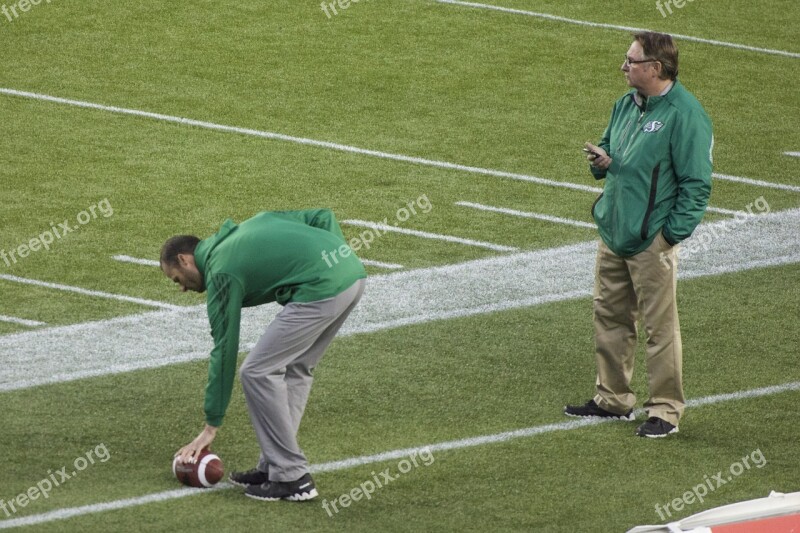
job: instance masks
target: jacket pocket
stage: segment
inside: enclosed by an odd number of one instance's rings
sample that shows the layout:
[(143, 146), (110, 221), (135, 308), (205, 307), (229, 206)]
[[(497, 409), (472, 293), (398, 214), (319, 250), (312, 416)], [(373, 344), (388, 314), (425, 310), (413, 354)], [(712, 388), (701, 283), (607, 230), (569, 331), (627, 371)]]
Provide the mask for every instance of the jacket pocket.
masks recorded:
[(653, 170), (651, 176), (651, 185), (647, 209), (644, 215), (641, 230), (641, 238), (643, 242), (648, 239), (648, 226), (649, 220), (655, 205), (657, 191), (657, 187), (660, 167), (659, 163)]
[(595, 207), (600, 200), (602, 199), (604, 192), (600, 194), (592, 204), (590, 212), (593, 218), (594, 218), (595, 214), (594, 215)]

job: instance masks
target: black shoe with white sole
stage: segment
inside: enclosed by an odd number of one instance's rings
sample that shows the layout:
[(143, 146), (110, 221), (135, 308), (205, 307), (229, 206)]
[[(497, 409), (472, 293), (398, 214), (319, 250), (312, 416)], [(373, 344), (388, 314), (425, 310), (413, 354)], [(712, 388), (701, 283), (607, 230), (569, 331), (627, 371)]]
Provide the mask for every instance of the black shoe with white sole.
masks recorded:
[(246, 488), (253, 486), (259, 486), (268, 481), (268, 473), (264, 473), (257, 469), (253, 469), (245, 472), (234, 472), (230, 474), (229, 479), (230, 482), (235, 485)]
[(310, 474), (306, 474), (296, 481), (290, 482), (269, 481), (258, 486), (251, 486), (246, 489), (245, 495), (252, 498), (264, 501), (276, 501), (282, 499), (292, 501), (303, 501), (310, 500), (318, 496), (313, 479)]
[(585, 405), (579, 406), (565, 406), (564, 411), (564, 415), (575, 417), (591, 417), (613, 419), (628, 421), (633, 421), (635, 417), (632, 409), (624, 414), (619, 414), (608, 411), (598, 406), (593, 399), (588, 401)]
[(650, 417), (647, 421), (641, 424), (636, 431), (636, 435), (641, 437), (656, 438), (662, 438), (679, 431), (678, 427), (658, 417)]

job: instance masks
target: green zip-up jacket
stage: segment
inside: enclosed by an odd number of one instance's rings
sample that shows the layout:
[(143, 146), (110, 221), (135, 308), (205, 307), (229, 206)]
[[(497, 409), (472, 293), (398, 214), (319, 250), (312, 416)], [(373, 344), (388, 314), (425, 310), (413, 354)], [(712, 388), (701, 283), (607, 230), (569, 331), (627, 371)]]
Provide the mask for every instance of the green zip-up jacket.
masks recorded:
[[(208, 314), (214, 345), (210, 357), (204, 407), (207, 424), (220, 427), (230, 399), (236, 370), (239, 345), (241, 308), (274, 302), (284, 305), (291, 302), (312, 302), (334, 297), (348, 288), (359, 279), (367, 277), (361, 262), (348, 246), (333, 212), (329, 208), (298, 211), (262, 212), (238, 225), (227, 219), (216, 234), (200, 242), (195, 249), (195, 262), (205, 281)], [(335, 253), (335, 261), (329, 258)]]
[(674, 245), (689, 237), (700, 222), (707, 207), (711, 189), (713, 135), (711, 122), (699, 101), (676, 79), (670, 91), (662, 96), (650, 96), (644, 103), (636, 90), (632, 90), (615, 103), (608, 126), (599, 144), (614, 159), (607, 171), (590, 167), (592, 174), (598, 179), (606, 178), (603, 192), (592, 207), (592, 213), (602, 239), (615, 254), (625, 257), (633, 256), (647, 248), (660, 231), (669, 244)]

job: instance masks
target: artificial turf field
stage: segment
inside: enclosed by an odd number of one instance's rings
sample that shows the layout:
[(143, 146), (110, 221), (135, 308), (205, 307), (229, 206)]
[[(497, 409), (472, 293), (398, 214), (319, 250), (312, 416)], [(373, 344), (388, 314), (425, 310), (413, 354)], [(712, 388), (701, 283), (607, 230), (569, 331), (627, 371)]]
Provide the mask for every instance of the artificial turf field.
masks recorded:
[[(800, 143), (799, 7), (795, 1), (697, 0), (663, 17), (653, 1), (618, 0), (577, 2), (491, 0), (509, 11), (426, 0), (362, 0), (328, 17), (316, 1), (116, 2), (53, 0), (0, 16), (1, 251), (0, 262), (0, 405), (3, 409), (0, 528), (19, 527), (19, 531), (503, 531), (614, 532), (662, 520), (654, 510), (757, 451), (766, 459), (670, 517), (678, 518), (735, 501), (800, 490), (797, 418), (800, 395), (800, 237), (792, 229), (800, 216)], [(254, 502), (232, 488), (203, 492), (181, 490), (169, 471), (172, 454), (201, 430), (208, 329), (181, 327), (181, 318), (201, 312), (204, 296), (180, 293), (155, 267), (113, 260), (117, 254), (153, 261), (164, 239), (176, 233), (212, 234), (226, 217), (241, 221), (259, 211), (330, 207), (341, 221), (387, 222), (426, 234), (383, 233), (358, 255), (372, 262), (364, 309), (352, 331), (335, 341), (319, 367), (299, 438), (315, 472), (320, 498), (306, 504)], [(537, 277), (558, 250), (596, 240), (589, 209), (598, 192), (579, 150), (584, 141), (600, 138), (614, 100), (627, 90), (619, 66), (632, 38), (624, 27), (648, 28), (717, 42), (679, 39), (682, 82), (698, 97), (715, 123), (715, 178), (707, 223), (733, 223), (736, 212), (767, 205), (775, 223), (761, 233), (746, 221), (687, 258), (689, 276), (679, 284), (686, 396), (693, 400), (675, 436), (660, 440), (634, 438), (635, 423), (580, 424), (561, 415), (562, 406), (591, 397), (594, 379), (591, 309), (591, 263), (577, 260)], [(230, 471), (250, 468), (259, 453), (238, 382), (228, 414), (213, 446)], [(18, 497), (91, 450), (109, 452), (43, 496), (19, 505)], [(365, 498), (329, 513), (323, 506), (387, 470), (395, 479)], [(76, 229), (42, 249), (19, 253), (19, 248), (65, 221)], [(531, 258), (525, 285), (502, 285), (515, 257)], [(461, 286), (447, 272), (477, 272), (493, 264), (491, 279)], [(634, 382), (640, 405), (648, 395), (641, 342)], [(459, 202), (558, 217), (558, 222), (475, 209)], [(402, 472), (412, 449), (427, 446), (433, 459)], [(541, 285), (543, 297), (519, 299), (516, 292)], [(398, 212), (416, 200), (417, 213), (401, 221)], [(343, 223), (347, 237), (359, 237), (366, 228)], [(139, 323), (151, 328), (133, 345)], [(581, 292), (567, 291), (576, 275)]]

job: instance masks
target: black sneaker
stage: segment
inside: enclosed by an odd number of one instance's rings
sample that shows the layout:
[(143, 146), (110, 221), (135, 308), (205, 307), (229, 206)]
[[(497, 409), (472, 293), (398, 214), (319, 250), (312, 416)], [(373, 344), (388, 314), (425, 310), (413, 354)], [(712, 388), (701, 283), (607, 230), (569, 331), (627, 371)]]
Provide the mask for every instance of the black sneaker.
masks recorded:
[(632, 409), (624, 414), (613, 413), (598, 406), (593, 399), (588, 401), (585, 405), (579, 406), (565, 406), (564, 412), (567, 416), (578, 417), (592, 417), (623, 420), (628, 421), (633, 421), (635, 417)]
[(641, 437), (656, 438), (662, 438), (679, 431), (676, 426), (658, 417), (650, 417), (647, 421), (641, 424), (636, 431), (636, 435)]
[(245, 495), (252, 498), (264, 501), (276, 501), (282, 499), (293, 501), (303, 501), (310, 500), (318, 496), (313, 479), (310, 474), (306, 474), (297, 480), (292, 482), (287, 482), (269, 481), (259, 486), (251, 486), (246, 489)]
[(253, 486), (258, 486), (264, 483), (268, 482), (268, 474), (257, 469), (253, 469), (246, 472), (234, 472), (230, 474), (229, 481), (233, 484), (238, 486), (247, 488)]

